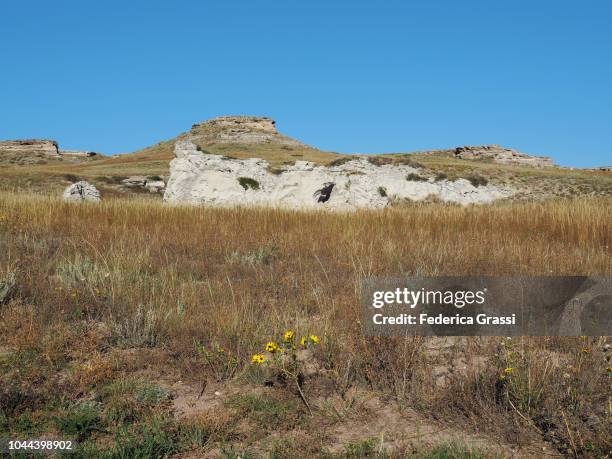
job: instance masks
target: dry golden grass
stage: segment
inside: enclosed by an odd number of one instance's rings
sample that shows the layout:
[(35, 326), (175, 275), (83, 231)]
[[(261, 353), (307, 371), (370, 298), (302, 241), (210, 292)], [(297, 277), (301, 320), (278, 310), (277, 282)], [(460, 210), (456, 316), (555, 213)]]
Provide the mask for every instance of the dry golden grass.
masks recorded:
[[(511, 445), (530, 441), (534, 435), (566, 453), (589, 456), (609, 450), (609, 385), (600, 340), (558, 339), (522, 339), (517, 350), (515, 386), (498, 387), (499, 370), (508, 363), (496, 355), (497, 339), (470, 339), (452, 358), (475, 352), (487, 358), (488, 366), (476, 375), (459, 376), (449, 388), (439, 389), (433, 384), (426, 340), (365, 339), (359, 327), (361, 281), (368, 276), (429, 275), (612, 275), (612, 201), (608, 199), (561, 200), (542, 203), (511, 203), (467, 208), (435, 204), (354, 213), (296, 212), (268, 209), (217, 209), (167, 206), (154, 202), (109, 199), (98, 205), (72, 205), (44, 196), (0, 193), (0, 276), (14, 272), (17, 282), (10, 301), (0, 306), (0, 346), (11, 350), (11, 366), (6, 365), (2, 400), (11, 406), (10, 418), (47, 409), (58, 386), (65, 389), (64, 396), (74, 400), (103, 391), (118, 377), (142, 368), (122, 365), (107, 349), (154, 349), (166, 355), (150, 365), (160, 373), (173, 372), (186, 381), (224, 381), (235, 378), (257, 381), (248, 362), (251, 354), (289, 327), (299, 334), (317, 333), (323, 340), (315, 355), (326, 376), (315, 377), (304, 387), (314, 406), (321, 397), (341, 396), (352, 386), (383, 393), (402, 406), (408, 405), (429, 416), (434, 405), (437, 419), (473, 432), (488, 433)], [(522, 375), (537, 375), (543, 356), (562, 355), (540, 391), (541, 403), (521, 405), (525, 398), (531, 400), (533, 387), (525, 383)], [(299, 418), (314, 433), (323, 435), (316, 425), (333, 423), (315, 408), (315, 424), (302, 411)], [(592, 429), (585, 424), (590, 413), (602, 422)], [(162, 409), (164, 405), (143, 413), (141, 423)], [(571, 372), (572, 387), (562, 386), (564, 372)], [(546, 438), (545, 424), (554, 425), (554, 439)], [(217, 348), (224, 348), (224, 357), (209, 357)], [(15, 431), (14, 422), (5, 421), (6, 429)], [(242, 445), (258, 440), (242, 436)]]

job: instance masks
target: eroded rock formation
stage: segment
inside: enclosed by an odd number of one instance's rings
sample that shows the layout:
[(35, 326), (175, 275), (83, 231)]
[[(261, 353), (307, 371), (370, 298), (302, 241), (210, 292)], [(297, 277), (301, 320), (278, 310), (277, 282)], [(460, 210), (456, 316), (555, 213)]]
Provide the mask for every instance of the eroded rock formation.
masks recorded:
[(193, 124), (190, 134), (193, 138), (197, 138), (203, 143), (219, 143), (256, 144), (275, 143), (290, 146), (303, 146), (301, 142), (281, 134), (277, 131), (274, 120), (267, 117), (245, 116), (222, 116), (199, 123)]
[(472, 160), (479, 159), (488, 159), (500, 164), (517, 165), (522, 165), (536, 167), (550, 167), (555, 165), (550, 157), (528, 155), (509, 148), (502, 147), (498, 145), (484, 145), (480, 146), (467, 146), (457, 147), (454, 152), (455, 157), (462, 159), (468, 159)]
[(60, 159), (57, 142), (52, 140), (40, 139), (23, 139), (21, 140), (10, 140), (0, 141), (0, 160), (10, 163), (19, 164), (33, 164), (43, 162), (49, 159)]
[(474, 186), (467, 180), (461, 179), (454, 181), (429, 179), (421, 181), (407, 180), (410, 175), (419, 173), (419, 169), (406, 165), (383, 164), (377, 166), (364, 157), (356, 157), (336, 166), (319, 166), (307, 161), (299, 161), (280, 170), (272, 170), (266, 160), (254, 158), (244, 160), (232, 159), (223, 156), (203, 153), (190, 141), (178, 141), (175, 147), (175, 157), (170, 164), (170, 176), (164, 196), (165, 201), (171, 203), (185, 203), (218, 206), (257, 205), (305, 209), (328, 209), (347, 210), (359, 208), (381, 208), (394, 201), (407, 199), (417, 201), (433, 198), (462, 204), (485, 203), (512, 195), (511, 191), (490, 185)]
[(0, 141), (0, 161), (5, 163), (21, 165), (36, 164), (44, 164), (51, 160), (58, 160), (65, 159), (72, 162), (79, 161), (98, 156), (96, 152), (71, 150), (58, 150), (58, 144), (55, 140), (39, 139), (22, 139), (18, 140), (12, 140)]
[(98, 155), (98, 153), (90, 151), (72, 150), (59, 150), (59, 154), (62, 156), (67, 156), (85, 158), (93, 157), (97, 155)]
[(83, 202), (87, 201), (92, 202), (98, 202), (102, 199), (99, 192), (95, 186), (85, 181), (80, 181), (73, 184), (66, 188), (63, 194), (63, 200), (71, 202)]

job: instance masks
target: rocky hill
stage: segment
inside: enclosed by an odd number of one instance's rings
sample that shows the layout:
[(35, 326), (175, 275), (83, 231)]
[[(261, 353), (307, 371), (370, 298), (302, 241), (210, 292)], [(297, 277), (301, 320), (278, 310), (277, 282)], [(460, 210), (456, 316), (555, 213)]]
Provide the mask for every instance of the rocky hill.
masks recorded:
[(50, 159), (59, 159), (60, 157), (58, 149), (58, 145), (56, 141), (43, 139), (23, 139), (21, 140), (10, 140), (0, 141), (0, 161), (4, 163), (13, 164), (38, 164), (45, 163)]
[(47, 164), (56, 160), (66, 160), (74, 162), (84, 159), (97, 157), (101, 156), (96, 153), (88, 151), (62, 150), (58, 149), (58, 142), (54, 140), (40, 139), (20, 139), (18, 140), (10, 140), (0, 141), (0, 163), (7, 165), (37, 165)]
[(244, 159), (252, 157), (264, 158), (272, 164), (277, 165), (297, 160), (307, 160), (321, 162), (331, 161), (340, 155), (334, 153), (322, 151), (278, 132), (275, 121), (271, 118), (258, 116), (241, 116), (223, 116), (193, 124), (190, 130), (174, 138), (137, 151), (129, 158), (141, 161), (170, 161), (174, 156), (174, 146), (177, 141), (190, 141), (201, 151)]
[[(170, 177), (170, 163), (174, 158), (175, 144), (187, 141), (197, 153), (200, 162), (204, 156), (212, 166), (214, 156), (222, 157), (223, 164), (242, 171), (241, 161), (253, 166), (255, 173), (263, 168), (266, 172), (261, 191), (275, 187), (288, 177), (300, 174), (290, 169), (307, 162), (324, 175), (341, 173), (337, 168), (348, 161), (355, 165), (368, 163), (372, 166), (395, 165), (403, 175), (405, 166), (417, 169), (409, 188), (386, 186), (378, 176), (386, 167), (352, 173), (350, 183), (365, 182), (366, 178), (357, 178), (361, 173), (378, 183), (376, 189), (367, 188), (366, 196), (370, 199), (379, 186), (387, 188), (388, 196), (400, 197), (416, 190), (427, 191), (433, 196), (441, 195), (466, 181), (476, 188), (490, 186), (500, 190), (512, 190), (512, 199), (544, 200), (552, 197), (597, 196), (612, 196), (612, 177), (606, 169), (586, 170), (555, 167), (550, 158), (529, 155), (498, 145), (464, 146), (445, 150), (363, 155), (341, 154), (320, 150), (281, 133), (271, 118), (260, 116), (222, 116), (191, 125), (189, 130), (173, 138), (129, 154), (105, 157), (88, 153), (58, 150), (57, 143), (51, 140), (0, 141), (0, 188), (56, 192), (79, 180), (86, 180), (99, 188), (103, 196), (143, 194), (159, 199)], [(480, 202), (484, 187), (476, 191), (469, 189), (470, 200)], [(177, 199), (192, 200), (182, 189)], [(176, 188), (170, 187), (169, 193), (177, 193)], [(345, 182), (335, 177), (333, 183)], [(463, 202), (463, 198), (447, 200)], [(249, 199), (255, 194), (250, 190)]]

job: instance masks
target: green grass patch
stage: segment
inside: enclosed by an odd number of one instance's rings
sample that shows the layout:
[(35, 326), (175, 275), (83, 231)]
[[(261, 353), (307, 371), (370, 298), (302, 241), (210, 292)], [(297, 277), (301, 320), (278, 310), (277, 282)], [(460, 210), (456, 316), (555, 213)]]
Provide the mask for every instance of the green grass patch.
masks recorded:
[(276, 430), (282, 428), (287, 429), (291, 429), (299, 423), (302, 413), (301, 405), (295, 400), (279, 400), (269, 396), (248, 394), (250, 395), (236, 395), (232, 397), (226, 402), (226, 406), (237, 411), (237, 415), (243, 417), (247, 417), (258, 424), (267, 431)]
[(251, 189), (256, 190), (260, 188), (260, 185), (258, 181), (254, 179), (246, 177), (239, 177), (238, 180), (239, 184), (246, 190)]

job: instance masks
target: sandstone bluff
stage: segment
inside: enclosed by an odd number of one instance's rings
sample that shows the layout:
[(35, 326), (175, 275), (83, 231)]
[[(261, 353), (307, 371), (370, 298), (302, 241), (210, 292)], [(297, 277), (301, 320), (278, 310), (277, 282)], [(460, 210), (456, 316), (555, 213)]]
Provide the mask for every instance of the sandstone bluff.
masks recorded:
[(552, 158), (543, 156), (533, 156), (522, 153), (515, 150), (495, 145), (484, 145), (482, 146), (469, 146), (457, 147), (454, 152), (454, 156), (459, 159), (482, 160), (491, 160), (499, 164), (516, 165), (535, 167), (550, 167), (554, 166)]
[(51, 160), (89, 158), (97, 156), (97, 153), (88, 151), (66, 150), (62, 150), (58, 148), (58, 142), (54, 140), (42, 139), (21, 139), (17, 140), (4, 140), (0, 141), (0, 159), (11, 164), (21, 165), (44, 164)]
[(199, 151), (196, 145), (188, 140), (180, 140), (175, 144), (175, 157), (170, 164), (170, 176), (164, 196), (166, 202), (175, 204), (182, 203), (215, 206), (267, 206), (300, 209), (321, 209), (350, 210), (360, 208), (382, 208), (393, 202), (403, 200), (420, 201), (432, 198), (461, 204), (485, 203), (510, 196), (513, 191), (489, 185), (473, 186), (468, 180), (460, 179), (455, 181), (427, 179), (413, 180), (420, 170), (408, 165), (374, 164), (365, 157), (347, 157), (346, 161), (338, 165), (322, 166), (306, 161), (299, 161), (279, 169), (271, 169), (267, 161), (256, 158), (241, 160)]

